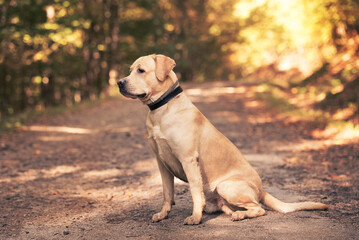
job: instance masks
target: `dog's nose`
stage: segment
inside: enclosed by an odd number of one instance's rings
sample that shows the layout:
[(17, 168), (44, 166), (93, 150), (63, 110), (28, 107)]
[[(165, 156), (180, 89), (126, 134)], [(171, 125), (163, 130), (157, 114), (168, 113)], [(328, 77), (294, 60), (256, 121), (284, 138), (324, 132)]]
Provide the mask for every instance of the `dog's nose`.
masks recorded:
[(120, 79), (117, 83), (120, 88), (124, 87), (125, 83), (126, 85), (127, 80), (125, 79)]

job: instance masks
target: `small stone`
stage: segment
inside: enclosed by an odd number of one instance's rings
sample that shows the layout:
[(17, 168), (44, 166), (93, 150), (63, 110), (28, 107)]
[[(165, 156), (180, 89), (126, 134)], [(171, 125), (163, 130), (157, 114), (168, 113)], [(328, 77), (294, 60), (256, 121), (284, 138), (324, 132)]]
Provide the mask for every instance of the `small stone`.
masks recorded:
[(63, 235), (69, 235), (70, 233), (70, 231), (63, 231)]

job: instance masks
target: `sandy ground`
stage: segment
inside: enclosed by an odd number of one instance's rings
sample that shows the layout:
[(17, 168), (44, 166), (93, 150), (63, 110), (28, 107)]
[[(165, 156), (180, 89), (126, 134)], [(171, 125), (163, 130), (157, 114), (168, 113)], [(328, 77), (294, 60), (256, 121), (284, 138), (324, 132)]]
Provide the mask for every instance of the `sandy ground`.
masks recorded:
[(359, 143), (353, 140), (340, 142), (329, 139), (315, 139), (308, 133), (315, 128), (308, 123), (288, 121), (269, 111), (256, 99), (254, 86), (225, 83), (209, 83), (200, 85), (184, 85), (186, 92), (203, 113), (210, 119), (215, 126), (237, 145), (261, 175), (265, 189), (277, 197), (288, 202), (308, 200), (325, 202), (331, 206), (330, 211), (310, 211), (282, 214), (270, 210), (262, 217), (234, 222), (225, 214), (205, 214), (201, 225), (195, 226), (184, 226), (183, 221), (192, 212), (192, 201), (187, 184), (176, 180), (175, 205), (167, 220), (157, 223), (151, 223), (151, 216), (160, 209), (162, 201), (161, 181), (155, 160), (146, 141), (145, 119), (148, 109), (138, 101), (119, 98), (110, 100), (93, 107), (76, 112), (67, 112), (59, 116), (42, 118), (19, 131), (1, 134), (0, 147), (0, 239), (240, 239), (358, 239), (358, 173)]

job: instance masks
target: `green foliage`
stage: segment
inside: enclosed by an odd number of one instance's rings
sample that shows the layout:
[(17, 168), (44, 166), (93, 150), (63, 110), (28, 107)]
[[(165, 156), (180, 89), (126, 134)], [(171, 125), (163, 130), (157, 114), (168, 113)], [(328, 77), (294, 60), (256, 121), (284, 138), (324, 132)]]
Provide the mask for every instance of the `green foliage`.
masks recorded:
[[(314, 66), (320, 69), (321, 62), (328, 62), (345, 47), (348, 40), (346, 33), (358, 31), (358, 19), (355, 15), (359, 8), (356, 1), (321, 0), (317, 1), (301, 0), (286, 1), (280, 0), (158, 0), (100, 0), (94, 1), (76, 0), (0, 0), (0, 112), (2, 116), (9, 115), (29, 109), (41, 110), (52, 105), (69, 105), (88, 99), (95, 99), (106, 93), (108, 85), (116, 85), (116, 76), (127, 75), (129, 65), (138, 57), (146, 54), (159, 53), (171, 56), (176, 62), (176, 71), (183, 81), (233, 80), (253, 72), (267, 64), (286, 66), (303, 70), (301, 62), (307, 62), (311, 71)], [(313, 75), (302, 84), (303, 87), (324, 74), (327, 69), (325, 65), (319, 75)], [(353, 68), (343, 71), (341, 76), (350, 79), (353, 74)]]

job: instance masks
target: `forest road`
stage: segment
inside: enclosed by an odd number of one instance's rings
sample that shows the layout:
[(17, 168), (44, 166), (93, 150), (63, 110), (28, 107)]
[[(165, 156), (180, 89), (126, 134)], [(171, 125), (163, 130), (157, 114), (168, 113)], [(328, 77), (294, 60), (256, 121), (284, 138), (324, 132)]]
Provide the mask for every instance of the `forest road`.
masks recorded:
[[(76, 112), (70, 111), (57, 116), (43, 117), (18, 131), (1, 134), (0, 155), (0, 239), (358, 239), (358, 191), (352, 174), (356, 166), (347, 164), (340, 169), (331, 167), (343, 153), (351, 155), (352, 162), (357, 160), (358, 142), (350, 142), (345, 145), (329, 145), (308, 136), (306, 123), (286, 122), (274, 113), (266, 109), (256, 97), (256, 86), (231, 83), (206, 83), (201, 85), (183, 84), (186, 93), (210, 121), (238, 147), (262, 177), (264, 188), (278, 198), (285, 201), (320, 201), (330, 205), (331, 209), (327, 211), (305, 211), (283, 214), (268, 209), (266, 216), (234, 222), (226, 214), (204, 214), (202, 224), (195, 226), (183, 226), (183, 220), (192, 212), (192, 202), (187, 183), (175, 180), (175, 205), (168, 218), (158, 223), (151, 223), (151, 216), (160, 210), (162, 202), (162, 188), (160, 176), (154, 157), (146, 140), (145, 120), (148, 109), (138, 101), (119, 97)], [(333, 156), (334, 160), (327, 159), (328, 164), (316, 160), (318, 156)]]

